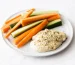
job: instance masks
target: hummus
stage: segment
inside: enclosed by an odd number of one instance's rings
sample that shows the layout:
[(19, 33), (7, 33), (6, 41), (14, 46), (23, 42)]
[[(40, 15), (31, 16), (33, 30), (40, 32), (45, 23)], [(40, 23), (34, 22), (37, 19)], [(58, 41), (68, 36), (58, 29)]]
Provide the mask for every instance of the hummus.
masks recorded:
[(32, 48), (37, 51), (40, 52), (44, 52), (54, 50), (58, 48), (63, 42), (64, 41), (65, 41), (67, 37), (65, 33), (64, 32), (60, 32), (56, 30), (52, 30), (46, 29), (44, 30), (43, 30), (38, 33), (34, 36), (33, 35), (32, 40), (30, 44), (31, 48)]

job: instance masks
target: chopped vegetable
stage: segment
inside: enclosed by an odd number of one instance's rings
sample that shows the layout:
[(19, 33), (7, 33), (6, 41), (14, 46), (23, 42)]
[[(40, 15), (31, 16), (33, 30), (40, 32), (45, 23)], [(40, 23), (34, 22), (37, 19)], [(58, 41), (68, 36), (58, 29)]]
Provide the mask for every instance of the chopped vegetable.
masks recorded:
[(18, 29), (15, 31), (11, 33), (13, 37), (15, 37), (19, 35), (29, 29), (41, 23), (43, 21), (38, 21), (36, 22), (35, 22), (26, 26), (23, 27)]
[(50, 29), (55, 27), (63, 25), (62, 24), (61, 19), (57, 19), (53, 21), (48, 23), (46, 27), (46, 28)]
[(58, 13), (58, 11), (36, 11), (32, 13), (31, 16), (35, 16), (45, 14), (56, 13)]
[(48, 21), (52, 21), (58, 19), (60, 19), (60, 15), (58, 14), (56, 15), (49, 18), (48, 17)]
[[(25, 14), (24, 13), (22, 19), (24, 19), (28, 17), (32, 14), (35, 9), (33, 9), (35, 8), (31, 9)], [(23, 23), (22, 26), (24, 26)], [(21, 19), (21, 21), (22, 21), (22, 20)]]
[(2, 32), (5, 33), (10, 29), (10, 26), (9, 25), (5, 25), (5, 26), (1, 28)]
[[(22, 16), (20, 15), (19, 15), (15, 16), (15, 17), (11, 19), (6, 21), (5, 24), (11, 23), (10, 22), (15, 20), (20, 17)], [(19, 18), (18, 22), (20, 20)]]
[(47, 19), (46, 19), (44, 20), (43, 21), (43, 22), (37, 26), (25, 37), (18, 43), (20, 44), (17, 44), (18, 49), (19, 48), (26, 44), (32, 37), (33, 36), (36, 34), (45, 27), (48, 23)]
[(10, 23), (10, 28), (13, 28), (17, 23), (18, 22), (11, 24)]

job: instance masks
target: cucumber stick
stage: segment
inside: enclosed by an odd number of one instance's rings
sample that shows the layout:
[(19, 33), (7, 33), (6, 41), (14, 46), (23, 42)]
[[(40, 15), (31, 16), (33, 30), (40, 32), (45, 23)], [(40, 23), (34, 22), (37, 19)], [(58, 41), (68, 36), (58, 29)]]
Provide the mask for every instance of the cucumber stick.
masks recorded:
[(26, 26), (23, 27), (18, 29), (10, 34), (14, 37), (15, 37), (19, 35), (29, 29), (41, 23), (43, 21), (38, 21), (36, 22), (35, 22)]
[(18, 22), (11, 24), (10, 23), (10, 28), (13, 28), (17, 23)]
[[(17, 23), (10, 24), (10, 28), (12, 28), (18, 23), (16, 22)], [(21, 25), (17, 28), (21, 28), (23, 26)]]
[(61, 19), (59, 19), (49, 22), (47, 26), (45, 27), (49, 29), (60, 26), (62, 25), (62, 23)]
[(44, 14), (48, 14), (53, 12), (57, 12), (58, 14), (58, 11), (35, 11), (30, 15), (33, 16)]

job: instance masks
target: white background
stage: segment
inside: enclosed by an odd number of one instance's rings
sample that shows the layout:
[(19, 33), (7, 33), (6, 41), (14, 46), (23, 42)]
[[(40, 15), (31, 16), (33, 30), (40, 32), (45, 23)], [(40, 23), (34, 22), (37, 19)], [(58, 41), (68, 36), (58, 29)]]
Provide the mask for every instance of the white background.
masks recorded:
[[(51, 56), (41, 58), (27, 57), (20, 54), (14, 50), (12, 49), (8, 46), (7, 46), (2, 37), (1, 32), (0, 30), (0, 65), (75, 65), (75, 40), (74, 36), (73, 39), (71, 43), (67, 49), (66, 49), (62, 52), (58, 54)], [(71, 22), (75, 32), (75, 1), (73, 0), (0, 0), (0, 29), (2, 25), (7, 18), (11, 15), (17, 12), (25, 9), (34, 8), (45, 8), (45, 9), (47, 8), (52, 10), (53, 9), (61, 11), (63, 11), (65, 16), (67, 16), (67, 17), (70, 21)]]

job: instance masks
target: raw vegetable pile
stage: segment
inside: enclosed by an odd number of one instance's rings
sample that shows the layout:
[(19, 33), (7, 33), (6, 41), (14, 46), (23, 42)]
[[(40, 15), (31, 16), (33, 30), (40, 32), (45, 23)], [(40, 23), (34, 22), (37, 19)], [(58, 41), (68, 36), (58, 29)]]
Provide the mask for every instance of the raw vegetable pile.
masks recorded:
[(60, 19), (60, 14), (56, 11), (43, 11), (39, 12), (41, 11), (37, 12), (36, 12), (34, 8), (31, 9), (26, 11), (25, 13), (21, 14), (20, 14), (9, 20), (7, 20), (1, 29), (4, 34), (5, 34), (5, 38), (8, 38), (11, 34), (14, 39), (13, 41), (18, 48), (22, 47), (23, 46), (32, 39), (33, 36), (43, 29), (48, 28), (49, 29), (62, 25), (61, 18)]

